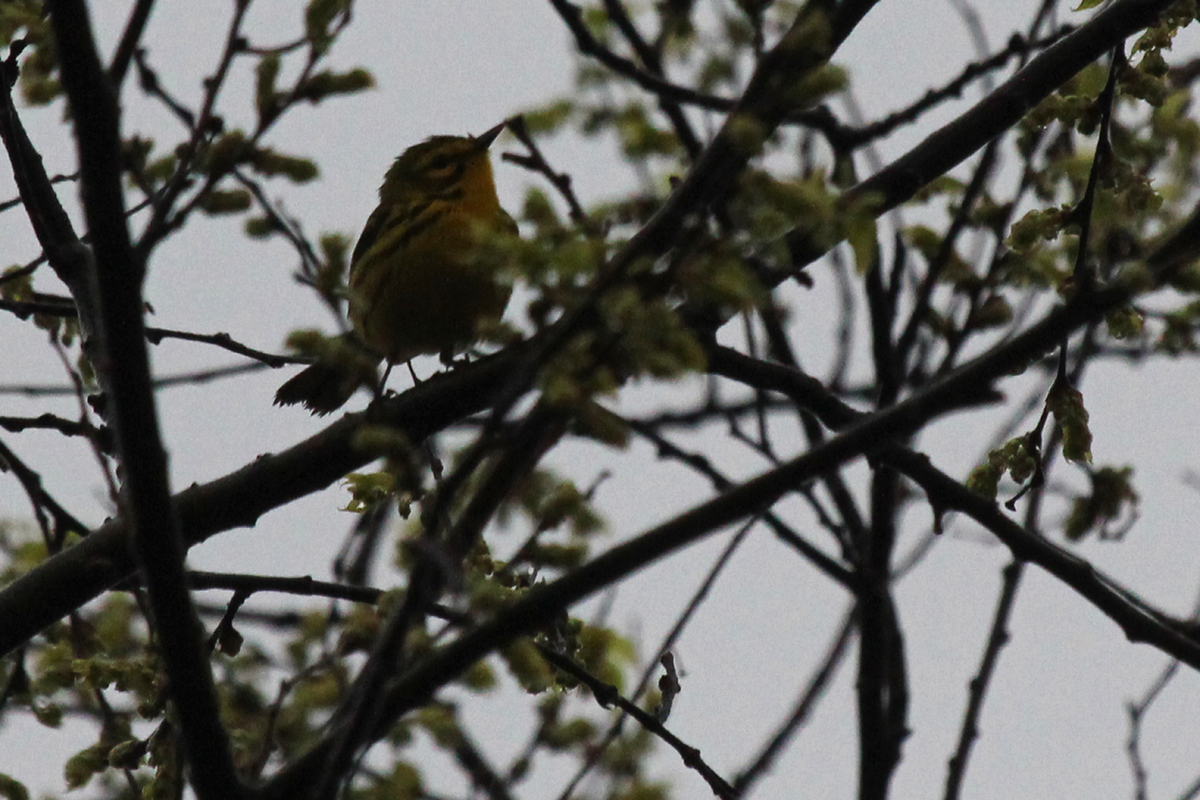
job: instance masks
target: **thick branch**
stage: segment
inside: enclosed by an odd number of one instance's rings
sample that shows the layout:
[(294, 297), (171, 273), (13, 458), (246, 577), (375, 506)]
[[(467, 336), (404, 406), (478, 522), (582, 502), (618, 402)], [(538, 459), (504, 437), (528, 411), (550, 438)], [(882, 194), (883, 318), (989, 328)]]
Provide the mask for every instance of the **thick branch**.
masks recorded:
[[(1119, 0), (1094, 16), (1092, 20), (1041, 53), (984, 99), (954, 120), (927, 137), (918, 145), (885, 168), (848, 191), (848, 200), (860, 199), (870, 202), (873, 213), (881, 214), (910, 199), (933, 179), (947, 172), (1014, 125), (1035, 106), (1072, 76), (1103, 55), (1127, 37), (1153, 24), (1159, 15), (1174, 0)], [(801, 235), (793, 234), (789, 239), (797, 261), (802, 264), (811, 263), (826, 252), (827, 246), (816, 246)]]
[[(1081, 558), (1041, 536), (1031, 533), (1006, 515), (994, 501), (977, 494), (933, 466), (927, 456), (892, 443), (883, 443), (874, 453), (875, 458), (895, 468), (922, 487), (937, 513), (955, 510), (963, 512), (997, 536), (1018, 560), (1033, 562), (1066, 584), (1121, 626), (1130, 640), (1146, 642), (1200, 670), (1200, 641), (1188, 633), (1188, 626), (1156, 609)], [(781, 392), (804, 404), (833, 429), (846, 429), (865, 415), (819, 389), (819, 382), (793, 369), (758, 361), (720, 347), (710, 357), (710, 368), (721, 374)], [(1044, 320), (1009, 343), (1055, 340), (1055, 324), (1071, 316), (1067, 307), (1053, 312)], [(985, 360), (1007, 361), (1006, 346), (961, 368), (954, 375), (977, 375)], [(940, 381), (901, 405), (906, 405), (926, 395), (927, 402), (938, 402)], [(1091, 312), (1100, 316), (1107, 306), (1103, 303)], [(897, 409), (870, 416), (873, 420)]]
[[(373, 460), (375, 456), (353, 447), (354, 432), (369, 418), (365, 412), (346, 416), (314, 436), (281, 453), (261, 457), (234, 472), (209, 483), (191, 487), (175, 495), (174, 504), (186, 545), (191, 546), (227, 529), (253, 525), (263, 513), (331, 485), (347, 473)], [(128, 551), (128, 525), (124, 517), (117, 517), (0, 591), (0, 654), (6, 654), (46, 627), (133, 573), (134, 566)], [(518, 354), (513, 353), (488, 359), (431, 379), (374, 410), (369, 421), (401, 428), (414, 443), (486, 407)]]
[(122, 469), (122, 508), (132, 524), (134, 552), (147, 587), (153, 627), (168, 678), (168, 692), (177, 713), (194, 790), (201, 800), (227, 800), (241, 795), (202, 638), (202, 629), (192, 606), (184, 571), (185, 552), (169, 490), (166, 455), (160, 438), (146, 346), (141, 291), (144, 268), (133, 247), (125, 220), (125, 205), (121, 182), (121, 143), (116, 92), (99, 60), (83, 0), (54, 0), (50, 5), (63, 83), (75, 123), (83, 204), (94, 254), (93, 284), (98, 313), (98, 365), (109, 395), (109, 412)]

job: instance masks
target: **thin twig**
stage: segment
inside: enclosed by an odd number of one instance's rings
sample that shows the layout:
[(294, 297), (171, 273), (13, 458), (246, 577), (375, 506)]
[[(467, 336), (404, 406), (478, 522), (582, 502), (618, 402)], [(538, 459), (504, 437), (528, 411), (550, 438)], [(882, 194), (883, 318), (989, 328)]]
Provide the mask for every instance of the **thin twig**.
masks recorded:
[[(797, 551), (817, 569), (847, 589), (854, 591), (858, 583), (856, 576), (845, 566), (799, 535), (777, 515), (769, 511), (762, 514), (762, 519), (779, 539)], [(708, 479), (716, 491), (723, 491), (733, 486), (733, 482), (716, 470), (708, 459), (697, 454), (688, 453), (652, 429), (628, 420), (630, 428), (656, 446), (661, 457), (666, 457), (683, 464)]]
[[(261, 362), (253, 362), (156, 378), (152, 383), (155, 389), (184, 385), (201, 384), (229, 377), (233, 377), (266, 369), (267, 365)], [(0, 395), (46, 396), (75, 395), (75, 387), (53, 385), (0, 385)]]
[(538, 652), (553, 666), (569, 674), (589, 687), (599, 704), (606, 708), (614, 705), (636, 720), (647, 730), (659, 737), (677, 752), (686, 766), (698, 772), (716, 795), (724, 800), (732, 800), (736, 795), (732, 787), (702, 759), (699, 750), (688, 745), (666, 729), (659, 720), (622, 696), (616, 687), (606, 683), (593, 675), (570, 659), (539, 643)]
[[(32, 271), (31, 265), (0, 276), (0, 284), (20, 277)], [(59, 174), (48, 178), (51, 185), (69, 181), (77, 181), (80, 173), (76, 172), (71, 174)], [(21, 205), (22, 200), (19, 196), (9, 200), (0, 202), (0, 213)], [(44, 257), (35, 262), (39, 264), (44, 262)]]
[(299, 359), (295, 357), (264, 352), (235, 341), (228, 333), (203, 334), (153, 327), (146, 327), (146, 339), (153, 344), (158, 344), (164, 339), (175, 339), (210, 344), (240, 355), (244, 355), (272, 368), (276, 368), (291, 364), (311, 363), (306, 359)]
[[(758, 519), (747, 521), (730, 540), (711, 567), (670, 630), (655, 649), (630, 696), (635, 702), (641, 699), (653, 676), (657, 671), (660, 658), (671, 652), (678, 640), (701, 606), (736, 551), (741, 547)], [(589, 750), (588, 756), (559, 794), (559, 800), (568, 800), (574, 796), (575, 789), (603, 758), (606, 751), (623, 729), (625, 718), (623, 713), (613, 721), (603, 738)]]
[(503, 160), (513, 163), (542, 175), (551, 183), (567, 203), (571, 219), (584, 230), (591, 230), (594, 226), (584, 210), (572, 187), (571, 175), (553, 169), (532, 137), (529, 133), (523, 116), (519, 115), (508, 120), (508, 128), (514, 135), (529, 151), (529, 156), (522, 156), (506, 153), (502, 156)]
[(86, 420), (68, 420), (47, 412), (35, 417), (0, 416), (0, 427), (15, 433), (30, 429), (36, 429), (55, 430), (68, 437), (79, 436), (91, 438), (99, 436), (100, 430)]
[(737, 797), (745, 795), (757, 781), (767, 774), (780, 754), (797, 732), (808, 720), (817, 703), (823, 696), (842, 661), (853, 635), (855, 627), (855, 616), (852, 608), (846, 611), (836, 634), (818, 668), (810, 677), (792, 712), (751, 764), (738, 773), (733, 785)]
[(986, 692), (994, 674), (1001, 650), (1009, 639), (1007, 628), (1016, 594), (1025, 568), (1022, 562), (1014, 560), (1002, 570), (1003, 581), (986, 647), (978, 671), (969, 683), (969, 699), (960, 730), (958, 743), (948, 765), (944, 796), (945, 800), (956, 800), (960, 796), (961, 788), (972, 746), (978, 735), (980, 717)]
[(380, 589), (315, 580), (309, 576), (289, 577), (218, 573), (192, 570), (188, 574), (188, 584), (195, 590), (218, 589), (231, 590), (248, 596), (257, 592), (276, 592), (304, 596), (318, 596), (370, 604), (376, 603), (382, 594)]

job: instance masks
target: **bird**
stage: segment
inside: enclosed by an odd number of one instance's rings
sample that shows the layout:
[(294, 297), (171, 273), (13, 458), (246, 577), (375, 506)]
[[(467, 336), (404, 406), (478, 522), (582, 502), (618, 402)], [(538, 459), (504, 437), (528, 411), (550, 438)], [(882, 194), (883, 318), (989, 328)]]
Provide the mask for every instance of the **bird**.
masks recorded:
[(348, 284), (348, 309), (351, 328), (329, 347), (327, 355), (283, 384), (275, 394), (276, 405), (302, 404), (315, 414), (327, 414), (340, 408), (361, 385), (374, 383), (379, 363), (399, 364), (423, 354), (440, 354), (444, 361), (477, 340), (480, 323), (502, 317), (512, 291), (480, 251), (498, 236), (517, 235), (517, 224), (498, 201), (488, 149), (507, 124), (503, 122), (478, 136), (436, 135), (406, 149), (392, 162), (379, 189), (379, 205), (370, 215), (351, 255)]

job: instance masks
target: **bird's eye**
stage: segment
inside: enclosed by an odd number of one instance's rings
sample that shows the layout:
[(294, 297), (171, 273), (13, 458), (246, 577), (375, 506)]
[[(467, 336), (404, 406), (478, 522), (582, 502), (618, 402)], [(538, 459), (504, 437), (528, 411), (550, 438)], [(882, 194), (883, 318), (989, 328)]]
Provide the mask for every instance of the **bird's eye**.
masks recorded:
[(437, 171), (440, 171), (450, 167), (452, 162), (450, 157), (445, 154), (439, 154), (430, 160), (429, 165), (430, 169)]

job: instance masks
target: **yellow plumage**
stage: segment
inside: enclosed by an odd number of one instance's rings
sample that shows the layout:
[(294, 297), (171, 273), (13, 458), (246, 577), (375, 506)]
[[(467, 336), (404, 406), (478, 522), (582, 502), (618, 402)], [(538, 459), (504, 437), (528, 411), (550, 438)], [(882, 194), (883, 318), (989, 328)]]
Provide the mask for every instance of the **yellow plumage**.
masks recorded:
[[(516, 225), (498, 202), (487, 148), (503, 128), (503, 123), (478, 137), (436, 136), (405, 150), (390, 167), (380, 189), (380, 203), (367, 222), (352, 255), (349, 280), (349, 314), (355, 335), (346, 342), (369, 360), (400, 363), (422, 354), (450, 354), (474, 342), (480, 322), (502, 316), (510, 291), (479, 258), (479, 248), (501, 232), (516, 232)], [(302, 403), (320, 414), (339, 408), (361, 383), (352, 365), (322, 362), (311, 366), (279, 388), (275, 402), (282, 404)]]

